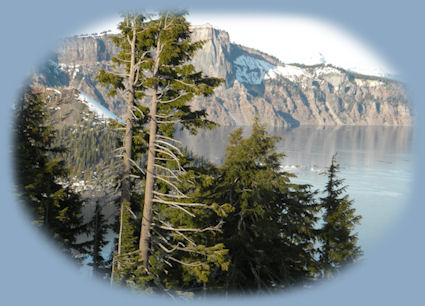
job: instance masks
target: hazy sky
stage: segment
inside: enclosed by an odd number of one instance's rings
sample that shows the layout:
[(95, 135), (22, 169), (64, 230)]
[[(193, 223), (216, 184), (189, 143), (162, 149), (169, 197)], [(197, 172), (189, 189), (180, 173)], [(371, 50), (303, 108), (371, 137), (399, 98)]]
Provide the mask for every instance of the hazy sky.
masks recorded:
[[(364, 44), (360, 39), (339, 26), (322, 20), (310, 17), (293, 15), (246, 15), (204, 14), (194, 13), (187, 17), (192, 24), (210, 24), (229, 33), (231, 41), (240, 44), (260, 50), (276, 57), (285, 63), (293, 63), (316, 64), (324, 61), (348, 69), (367, 74), (397, 74), (394, 68), (389, 65), (385, 60)], [(114, 30), (121, 17), (117, 16), (79, 29), (75, 33), (94, 33), (109, 29)]]

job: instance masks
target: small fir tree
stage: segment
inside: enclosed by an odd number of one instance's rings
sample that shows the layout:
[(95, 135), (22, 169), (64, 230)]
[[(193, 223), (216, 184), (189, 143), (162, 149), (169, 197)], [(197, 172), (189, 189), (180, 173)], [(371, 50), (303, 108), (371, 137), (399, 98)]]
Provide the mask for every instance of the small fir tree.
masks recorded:
[(229, 250), (231, 262), (227, 272), (217, 272), (215, 287), (240, 293), (247, 292), (265, 292), (275, 289), (282, 289), (312, 279), (319, 268), (315, 248), (316, 232), (314, 228), (317, 218), (318, 209), (314, 199), (315, 193), (310, 190), (310, 186), (290, 183), (294, 175), (280, 171), (280, 160), (284, 155), (275, 152), (275, 145), (279, 138), (268, 135), (264, 127), (259, 125), (256, 119), (253, 125), (251, 136), (247, 138), (242, 138), (242, 129), (237, 130), (231, 134), (226, 152), (224, 164), (219, 170), (218, 178), (214, 185), (213, 196), (218, 203), (229, 203), (233, 209), (224, 219), (223, 232), (217, 237)]
[(93, 268), (93, 273), (103, 279), (109, 278), (111, 273), (111, 263), (109, 259), (104, 257), (104, 248), (108, 243), (107, 238), (108, 231), (110, 227), (107, 222), (102, 212), (102, 208), (99, 203), (99, 200), (96, 200), (95, 210), (92, 218), (88, 225), (90, 229), (91, 239), (87, 242), (90, 246), (90, 250), (89, 254), (92, 261), (88, 264)]
[(323, 210), (323, 225), (320, 231), (320, 238), (322, 243), (320, 259), (325, 276), (330, 277), (337, 271), (341, 269), (345, 264), (353, 263), (360, 257), (362, 253), (361, 249), (358, 245), (358, 234), (354, 232), (355, 226), (360, 224), (361, 216), (357, 215), (353, 207), (353, 202), (345, 193), (347, 186), (343, 186), (344, 180), (337, 177), (340, 167), (337, 162), (335, 154), (332, 158), (331, 164), (327, 172), (328, 181), (324, 190), (325, 196), (320, 199), (320, 204)]

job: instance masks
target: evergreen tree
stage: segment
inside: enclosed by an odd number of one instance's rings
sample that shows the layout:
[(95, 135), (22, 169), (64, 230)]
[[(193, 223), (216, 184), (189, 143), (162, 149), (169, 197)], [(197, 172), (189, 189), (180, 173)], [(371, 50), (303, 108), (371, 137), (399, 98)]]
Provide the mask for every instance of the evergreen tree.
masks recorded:
[(110, 277), (111, 269), (111, 262), (102, 254), (104, 251), (104, 247), (109, 243), (106, 239), (107, 234), (110, 227), (107, 223), (105, 217), (102, 212), (102, 209), (99, 203), (99, 200), (96, 201), (95, 210), (92, 219), (88, 224), (89, 228), (90, 228), (91, 238), (88, 242), (90, 245), (90, 250), (89, 254), (91, 258), (91, 262), (89, 264), (93, 269), (93, 273), (98, 276), (102, 278), (106, 278)]
[[(222, 80), (203, 76), (201, 72), (196, 71), (193, 65), (189, 63), (196, 51), (202, 47), (202, 42), (191, 42), (189, 24), (182, 14), (165, 12), (160, 14), (159, 18), (146, 23), (146, 29), (141, 33), (142, 40), (147, 42), (147, 48), (151, 55), (144, 72), (146, 78), (144, 85), (151, 98), (149, 104), (149, 137), (143, 215), (139, 246), (144, 267), (148, 268), (148, 257), (150, 249), (151, 226), (152, 222), (153, 203), (160, 203), (165, 204), (170, 199), (170, 195), (163, 197), (155, 190), (155, 180), (168, 184), (176, 194), (175, 198), (179, 198), (182, 194), (171, 181), (168, 176), (158, 174), (158, 171), (173, 171), (172, 168), (177, 168), (172, 175), (177, 176), (183, 172), (178, 158), (179, 150), (175, 145), (174, 137), (175, 124), (179, 124), (195, 133), (198, 127), (213, 127), (213, 123), (207, 120), (205, 111), (192, 111), (188, 103), (194, 96), (201, 95), (207, 96), (213, 93), (214, 88), (218, 86)], [(175, 201), (173, 206), (182, 206)], [(171, 162), (162, 162), (159, 160)]]
[[(205, 197), (208, 190), (212, 185), (213, 179), (217, 172), (214, 166), (203, 164), (195, 165), (195, 159), (185, 152), (179, 159), (181, 166), (185, 168), (185, 173), (179, 176), (179, 181), (174, 182), (181, 193), (177, 200), (173, 200), (163, 195), (162, 199), (156, 196), (157, 201), (153, 211), (154, 220), (150, 256), (150, 268), (156, 276), (154, 281), (166, 289), (176, 291), (182, 291), (186, 293), (199, 293), (205, 290), (208, 283), (212, 282), (214, 278), (212, 271), (227, 271), (229, 263), (228, 252), (221, 241), (216, 240), (217, 233), (221, 230), (224, 216), (231, 210), (229, 206), (210, 201)], [(166, 183), (157, 183), (156, 194), (167, 195), (176, 195), (175, 190)]]
[[(190, 189), (181, 182), (190, 176), (184, 168), (184, 157), (174, 136), (177, 123), (195, 133), (198, 127), (214, 127), (213, 123), (207, 120), (205, 111), (192, 111), (188, 103), (195, 95), (210, 95), (223, 80), (204, 76), (189, 63), (195, 52), (202, 46), (202, 42), (191, 43), (189, 25), (182, 14), (164, 12), (156, 19), (146, 20), (138, 15), (127, 16), (120, 26), (121, 34), (113, 39), (122, 51), (113, 61), (117, 64), (125, 67), (126, 73), (101, 71), (98, 78), (103, 84), (111, 86), (112, 95), (117, 90), (125, 90), (132, 98), (128, 110), (124, 140), (124, 161), (129, 151), (132, 155), (128, 160), (131, 166), (129, 171), (124, 171), (123, 184), (126, 172), (128, 178), (135, 178), (132, 183), (145, 185), (141, 193), (137, 188), (130, 188), (131, 196), (121, 198), (126, 205), (121, 207), (121, 225), (118, 257), (121, 262), (125, 261), (131, 264), (121, 268), (126, 280), (134, 286), (166, 288), (179, 287), (178, 282), (159, 282), (158, 272), (164, 264), (169, 265), (171, 261), (187, 267), (194, 267), (192, 262), (186, 262), (166, 253), (170, 250), (186, 252), (201, 253), (205, 256), (214, 254), (218, 260), (210, 260), (219, 266), (223, 252), (221, 244), (210, 248), (204, 245), (197, 245), (191, 242), (190, 246), (181, 247), (181, 241), (175, 241), (179, 245), (174, 245), (173, 238), (187, 231), (193, 231), (199, 233), (204, 230), (218, 230), (213, 226), (200, 225), (196, 229), (187, 227), (193, 225), (187, 217), (194, 218), (203, 210), (213, 208), (201, 203), (191, 203), (188, 195), (183, 193), (183, 189)], [(196, 263), (195, 274), (198, 279), (204, 279), (209, 266)], [(146, 172), (141, 168), (134, 155), (143, 153), (147, 150)], [(138, 253), (130, 249), (123, 253), (122, 247), (125, 243), (133, 248), (133, 236), (139, 234)], [(156, 244), (163, 250), (152, 250), (159, 238), (171, 245)], [(139, 218), (141, 224), (138, 231), (133, 228), (136, 222), (133, 217)], [(170, 213), (172, 210), (183, 212), (188, 216)], [(153, 232), (167, 238), (153, 237)], [(128, 241), (124, 243), (124, 233), (128, 233), (127, 237)], [(128, 84), (134, 84), (133, 91)], [(154, 222), (158, 228), (151, 228)], [(141, 259), (143, 269), (139, 269)], [(127, 135), (128, 129), (133, 134)], [(139, 201), (137, 206), (133, 200)], [(131, 145), (127, 139), (132, 139)], [(144, 213), (138, 214), (139, 209)]]
[(324, 272), (327, 277), (331, 277), (334, 272), (338, 270), (346, 264), (355, 262), (362, 254), (361, 248), (357, 245), (358, 241), (357, 233), (353, 232), (356, 225), (360, 223), (361, 216), (356, 215), (355, 209), (352, 207), (353, 201), (348, 198), (348, 195), (344, 195), (347, 187), (343, 185), (344, 180), (337, 177), (340, 167), (336, 160), (336, 153), (332, 158), (331, 164), (327, 172), (328, 181), (323, 192), (326, 196), (321, 199), (320, 204), (323, 209), (323, 225), (320, 234), (322, 244), (320, 260), (323, 267)]
[(211, 197), (220, 203), (229, 203), (234, 210), (224, 218), (222, 233), (218, 238), (229, 250), (231, 263), (227, 272), (217, 273), (215, 287), (242, 293), (286, 288), (313, 279), (319, 268), (316, 258), (317, 251), (315, 247), (316, 235), (315, 225), (317, 220), (318, 208), (314, 199), (315, 192), (311, 191), (309, 185), (298, 185), (290, 182), (295, 175), (280, 171), (280, 160), (284, 155), (275, 152), (275, 144), (279, 138), (268, 135), (264, 128), (255, 121), (252, 128), (252, 135), (247, 138), (242, 138), (242, 129), (235, 130), (230, 137), (223, 166), (219, 170), (219, 176), (214, 185)]
[[(143, 27), (145, 23), (145, 17), (140, 14), (128, 14), (119, 25), (120, 35), (110, 37), (114, 43), (120, 50), (119, 54), (111, 59), (114, 64), (113, 71), (106, 71), (101, 69), (97, 77), (101, 84), (110, 88), (109, 94), (114, 97), (120, 90), (126, 98), (126, 110), (124, 127), (119, 127), (124, 130), (122, 145), (122, 156), (123, 168), (120, 177), (121, 193), (119, 226), (118, 231), (117, 256), (120, 257), (123, 252), (122, 245), (131, 243), (131, 241), (123, 241), (123, 237), (124, 233), (131, 234), (132, 231), (128, 214), (131, 209), (132, 186), (134, 186), (132, 179), (132, 169), (137, 164), (134, 160), (133, 155), (135, 142), (143, 143), (144, 134), (140, 135), (140, 131), (143, 131), (143, 125), (146, 121), (145, 119), (146, 107), (140, 104), (140, 100), (144, 95), (144, 75), (142, 70), (146, 67), (147, 61), (151, 56), (148, 47), (149, 42), (144, 39), (141, 35), (145, 30)], [(118, 261), (118, 268), (120, 265), (120, 261)], [(130, 229), (125, 227), (130, 225)]]
[(48, 119), (43, 93), (27, 88), (23, 93), (18, 105), (17, 122), (15, 128), (15, 159), (18, 194), (22, 201), (29, 209), (33, 222), (39, 227), (44, 229), (61, 247), (64, 251), (71, 255), (87, 254), (86, 244), (77, 242), (78, 236), (87, 231), (87, 227), (84, 226), (81, 211), (83, 203), (78, 195), (64, 184), (67, 179), (68, 172), (62, 159), (52, 157), (63, 152), (64, 148), (55, 146), (56, 131), (46, 123)]
[[(66, 152), (56, 154), (64, 160), (66, 168), (70, 169), (69, 176), (73, 179), (78, 180), (82, 180), (84, 176), (82, 171), (88, 174), (92, 174), (97, 173), (97, 177), (90, 175), (87, 179), (86, 183), (93, 184), (112, 184), (114, 176), (113, 177), (114, 170), (117, 160), (114, 156), (115, 142), (117, 137), (117, 133), (105, 123), (94, 121), (98, 124), (90, 128), (91, 122), (87, 121), (83, 121), (81, 126), (71, 127), (64, 127), (59, 132), (59, 136), (54, 140), (57, 146), (66, 146)], [(93, 139), (95, 144), (90, 144), (89, 139)], [(88, 117), (92, 120), (97, 120), (93, 117)], [(110, 171), (103, 171), (108, 167)]]

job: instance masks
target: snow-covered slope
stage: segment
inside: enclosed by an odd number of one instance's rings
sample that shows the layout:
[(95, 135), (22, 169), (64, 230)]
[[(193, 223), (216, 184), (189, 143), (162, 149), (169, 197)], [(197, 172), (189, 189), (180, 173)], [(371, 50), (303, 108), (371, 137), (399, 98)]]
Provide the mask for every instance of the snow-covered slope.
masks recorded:
[(263, 60), (256, 58), (252, 56), (243, 55), (236, 58), (233, 63), (234, 63), (236, 70), (236, 78), (239, 82), (244, 83), (256, 85), (261, 84), (266, 74), (277, 67)]
[(283, 66), (275, 66), (275, 68), (271, 70), (266, 74), (266, 78), (273, 79), (279, 76), (284, 77), (292, 81), (294, 81), (298, 78), (302, 77), (303, 76), (310, 76), (310, 73), (306, 70), (300, 67), (292, 65), (285, 65)]
[(116, 120), (121, 123), (124, 123), (124, 121), (99, 103), (93, 99), (83, 92), (80, 91), (79, 97), (78, 97), (80, 101), (87, 105), (90, 111), (96, 114), (101, 119), (105, 120), (112, 119)]
[(280, 65), (274, 65), (264, 60), (254, 56), (248, 55), (241, 55), (234, 60), (233, 63), (235, 67), (235, 78), (241, 83), (254, 85), (258, 85), (262, 83), (264, 79), (274, 79), (278, 77), (282, 77), (294, 82), (299, 80), (304, 77), (313, 78), (328, 74), (342, 74), (340, 70), (330, 65), (322, 65), (312, 71), (312, 69), (305, 68), (299, 65), (284, 64)]

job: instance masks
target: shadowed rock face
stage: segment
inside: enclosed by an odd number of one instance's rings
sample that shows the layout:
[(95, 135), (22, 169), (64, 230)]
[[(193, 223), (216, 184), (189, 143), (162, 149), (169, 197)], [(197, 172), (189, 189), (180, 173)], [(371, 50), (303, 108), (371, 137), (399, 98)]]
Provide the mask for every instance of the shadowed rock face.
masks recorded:
[[(223, 78), (226, 82), (210, 97), (197, 97), (192, 102), (194, 109), (206, 109), (210, 119), (222, 125), (250, 125), (255, 116), (259, 116), (261, 122), (273, 127), (295, 127), (301, 125), (370, 125), (403, 126), (412, 124), (412, 112), (405, 89), (400, 82), (380, 77), (356, 74), (331, 65), (306, 66), (297, 64), (286, 65), (273, 57), (256, 50), (230, 43), (229, 33), (206, 26), (192, 26), (192, 40), (205, 40), (204, 46), (193, 59), (193, 64), (207, 75)], [(119, 52), (107, 35), (102, 36), (76, 37), (66, 39), (54, 57), (36, 73), (35, 79), (40, 85), (72, 87), (81, 90), (120, 116), (124, 115), (124, 100), (122, 96), (112, 98), (107, 95), (107, 91), (99, 85), (95, 78), (99, 69), (108, 69), (111, 64), (110, 58)]]

